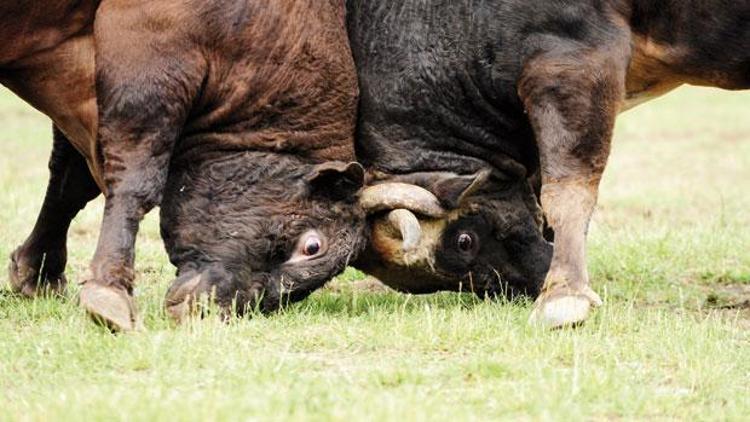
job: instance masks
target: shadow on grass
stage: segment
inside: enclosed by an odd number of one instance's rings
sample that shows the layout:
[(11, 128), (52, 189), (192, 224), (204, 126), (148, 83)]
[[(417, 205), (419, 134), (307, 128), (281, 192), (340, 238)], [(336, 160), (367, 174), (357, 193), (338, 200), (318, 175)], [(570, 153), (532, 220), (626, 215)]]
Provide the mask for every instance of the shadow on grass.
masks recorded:
[(502, 297), (488, 298), (484, 299), (470, 293), (454, 293), (448, 292), (419, 295), (405, 294), (391, 291), (387, 292), (361, 292), (355, 291), (339, 294), (327, 292), (317, 293), (305, 301), (287, 307), (280, 311), (284, 313), (301, 313), (321, 315), (333, 317), (356, 317), (376, 314), (385, 315), (401, 315), (421, 312), (428, 308), (434, 310), (471, 310), (478, 306), (489, 303), (493, 306), (529, 306), (533, 302), (528, 298), (519, 298), (512, 300)]

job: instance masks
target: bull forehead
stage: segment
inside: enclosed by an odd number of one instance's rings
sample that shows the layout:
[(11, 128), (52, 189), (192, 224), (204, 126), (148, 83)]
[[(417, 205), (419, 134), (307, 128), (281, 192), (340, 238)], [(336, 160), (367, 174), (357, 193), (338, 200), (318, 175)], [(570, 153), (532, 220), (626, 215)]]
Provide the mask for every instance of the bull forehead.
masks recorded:
[(422, 234), (420, 241), (417, 247), (409, 251), (404, 251), (402, 247), (402, 240), (400, 232), (390, 224), (385, 216), (375, 220), (372, 232), (372, 247), (380, 256), (383, 261), (396, 266), (426, 269), (434, 273), (435, 267), (436, 252), (440, 246), (441, 239), (448, 225), (460, 217), (460, 213), (455, 210), (442, 219), (420, 219)]

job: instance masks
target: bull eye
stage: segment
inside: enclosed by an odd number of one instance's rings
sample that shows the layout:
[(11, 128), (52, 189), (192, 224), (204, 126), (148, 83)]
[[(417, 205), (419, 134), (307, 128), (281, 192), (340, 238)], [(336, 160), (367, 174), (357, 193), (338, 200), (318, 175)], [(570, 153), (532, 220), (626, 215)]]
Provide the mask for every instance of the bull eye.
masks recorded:
[(307, 238), (305, 242), (303, 250), (303, 254), (307, 256), (313, 256), (317, 255), (320, 251), (322, 246), (319, 238), (313, 235)]
[(316, 230), (309, 230), (299, 237), (290, 257), (287, 262), (290, 264), (299, 263), (317, 258), (323, 256), (327, 251), (327, 241), (324, 235)]
[(473, 248), (474, 244), (474, 240), (471, 234), (467, 233), (461, 233), (457, 238), (457, 245), (459, 249), (464, 252), (471, 252)]

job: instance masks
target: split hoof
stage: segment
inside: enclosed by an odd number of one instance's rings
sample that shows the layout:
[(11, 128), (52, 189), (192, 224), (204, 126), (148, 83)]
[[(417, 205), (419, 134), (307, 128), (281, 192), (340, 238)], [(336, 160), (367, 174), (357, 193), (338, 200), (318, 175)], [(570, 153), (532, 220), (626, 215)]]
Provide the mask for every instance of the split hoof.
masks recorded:
[(168, 291), (165, 300), (165, 308), (167, 313), (176, 323), (181, 324), (198, 313), (195, 304), (195, 302), (202, 291), (201, 286), (202, 277), (200, 273), (186, 280), (179, 278), (175, 281)]
[(587, 320), (593, 308), (601, 306), (603, 302), (599, 296), (587, 286), (584, 290), (579, 292), (568, 288), (557, 290), (542, 294), (537, 300), (535, 304), (529, 320), (533, 324), (540, 325), (550, 329), (556, 329), (574, 327), (579, 326)]
[(39, 268), (25, 263), (19, 257), (19, 252), (15, 251), (11, 256), (8, 272), (9, 276), (9, 281), (12, 291), (16, 293), (32, 299), (42, 296), (59, 296), (63, 295), (67, 282), (64, 274), (60, 274), (54, 277), (47, 277), (43, 280), (39, 280)]
[(80, 306), (85, 309), (95, 322), (115, 332), (129, 332), (142, 329), (141, 323), (137, 319), (137, 315), (132, 296), (123, 289), (113, 286), (106, 286), (98, 284), (94, 282), (88, 282), (84, 284), (80, 294)]

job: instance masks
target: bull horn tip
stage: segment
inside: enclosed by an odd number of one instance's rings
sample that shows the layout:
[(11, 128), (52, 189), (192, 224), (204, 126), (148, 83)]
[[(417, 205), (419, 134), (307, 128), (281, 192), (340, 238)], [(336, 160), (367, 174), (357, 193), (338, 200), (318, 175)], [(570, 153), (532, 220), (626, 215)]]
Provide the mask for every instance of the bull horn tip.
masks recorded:
[(421, 240), (421, 227), (419, 221), (411, 211), (404, 209), (398, 209), (390, 212), (388, 218), (390, 224), (400, 232), (402, 240), (402, 251), (409, 252), (417, 248)]

